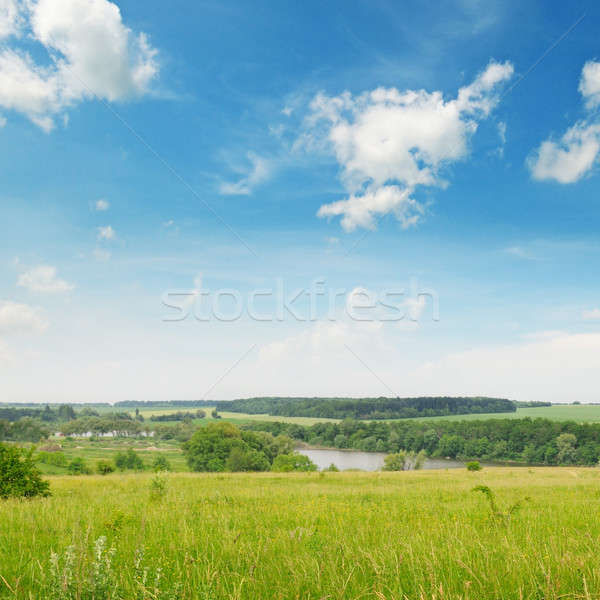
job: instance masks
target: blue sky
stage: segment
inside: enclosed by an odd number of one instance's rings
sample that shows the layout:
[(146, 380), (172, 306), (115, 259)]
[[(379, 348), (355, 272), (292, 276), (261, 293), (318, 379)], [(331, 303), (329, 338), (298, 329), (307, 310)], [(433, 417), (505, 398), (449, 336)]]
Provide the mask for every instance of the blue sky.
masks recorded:
[[(240, 3), (112, 3), (105, 0), (1, 0), (0, 13), (0, 392), (4, 401), (95, 401), (227, 398), (257, 395), (493, 395), (525, 400), (600, 401), (594, 376), (600, 364), (599, 225), (600, 87), (599, 6), (590, 2), (445, 2), (429, 7), (420, 2)], [(248, 305), (255, 291), (275, 290), (257, 299), (255, 313), (274, 313), (278, 290), (310, 289), (317, 280), (322, 291), (309, 318), (252, 319)], [(217, 290), (231, 290), (220, 298), (225, 313), (239, 300), (243, 315), (231, 321), (193, 318), (201, 290), (214, 300)], [(381, 298), (402, 291), (399, 320), (384, 320)], [(353, 319), (349, 305), (366, 300), (377, 306), (359, 309), (368, 320)], [(306, 316), (310, 299), (304, 294), (296, 305)], [(182, 311), (164, 305), (175, 291)], [(331, 308), (328, 298), (334, 290), (342, 290)]]

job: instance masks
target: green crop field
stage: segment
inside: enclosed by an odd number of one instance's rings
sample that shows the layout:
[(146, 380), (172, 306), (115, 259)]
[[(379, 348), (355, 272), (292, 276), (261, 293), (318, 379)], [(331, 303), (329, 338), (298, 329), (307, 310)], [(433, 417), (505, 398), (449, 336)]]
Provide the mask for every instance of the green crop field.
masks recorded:
[(570, 420), (578, 422), (600, 422), (600, 405), (554, 405), (547, 407), (534, 407), (518, 408), (516, 412), (510, 413), (492, 413), (460, 415), (436, 417), (429, 417), (423, 418), (429, 420), (471, 420), (497, 418), (522, 418), (526, 417), (535, 418), (544, 418), (553, 420), (564, 421)]
[[(600, 597), (600, 470), (577, 468), (493, 469), (478, 472), (444, 471), (386, 473), (268, 474), (171, 474), (153, 486), (150, 474), (50, 478), (52, 498), (27, 500), (0, 501), (0, 598), (188, 599), (371, 600), (440, 599), (591, 599)], [(472, 489), (483, 483), (496, 492), (496, 514), (483, 494)], [(521, 509), (509, 511), (518, 502)]]

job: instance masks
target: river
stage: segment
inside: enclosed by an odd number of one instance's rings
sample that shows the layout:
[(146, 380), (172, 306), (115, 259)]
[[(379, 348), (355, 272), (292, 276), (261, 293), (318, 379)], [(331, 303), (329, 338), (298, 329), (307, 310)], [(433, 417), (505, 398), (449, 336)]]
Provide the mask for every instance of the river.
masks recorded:
[[(386, 453), (375, 452), (349, 451), (322, 449), (299, 449), (299, 453), (309, 457), (317, 466), (319, 470), (325, 469), (333, 464), (340, 470), (358, 469), (364, 471), (375, 471), (381, 469), (383, 466)], [(436, 469), (459, 468), (464, 467), (464, 463), (458, 461), (447, 459), (426, 459), (422, 469)]]

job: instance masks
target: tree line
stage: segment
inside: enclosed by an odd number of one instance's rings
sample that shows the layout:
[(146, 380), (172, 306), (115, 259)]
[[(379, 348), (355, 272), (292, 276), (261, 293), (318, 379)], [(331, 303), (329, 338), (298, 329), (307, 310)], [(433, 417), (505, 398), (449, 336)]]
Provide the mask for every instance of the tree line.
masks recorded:
[(497, 461), (512, 461), (542, 465), (597, 465), (600, 458), (600, 423), (559, 422), (541, 418), (524, 418), (520, 419), (498, 419), (459, 421), (426, 421), (366, 422), (348, 419), (338, 423), (320, 423), (310, 426), (276, 422), (255, 422), (244, 425), (243, 429), (267, 431), (275, 435), (285, 435), (310, 445), (392, 453), (425, 451), (429, 457), (443, 457)]
[(469, 414), (516, 412), (515, 403), (508, 399), (481, 397), (435, 397), (393, 398), (384, 397), (372, 398), (305, 398), (259, 397), (218, 402), (217, 406), (219, 410), (252, 414), (267, 414), (275, 416), (344, 419), (344, 418), (377, 420)]

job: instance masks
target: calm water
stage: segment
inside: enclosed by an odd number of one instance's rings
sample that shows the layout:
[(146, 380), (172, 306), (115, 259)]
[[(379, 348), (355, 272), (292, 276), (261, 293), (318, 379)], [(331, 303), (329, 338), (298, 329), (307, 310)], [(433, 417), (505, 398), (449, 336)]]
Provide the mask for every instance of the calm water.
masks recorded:
[[(315, 449), (300, 449), (299, 453), (307, 456), (316, 464), (319, 469), (323, 469), (329, 467), (332, 463), (341, 470), (354, 469), (359, 469), (365, 471), (375, 471), (382, 468), (386, 453), (354, 451), (327, 450)], [(436, 459), (426, 459), (423, 469), (436, 469), (457, 468), (464, 467), (463, 463), (454, 460)]]

